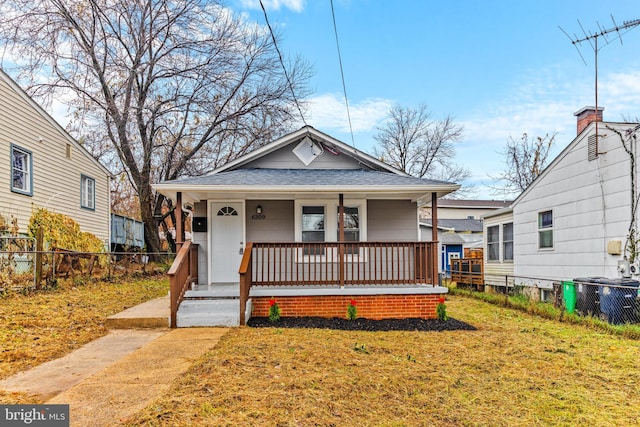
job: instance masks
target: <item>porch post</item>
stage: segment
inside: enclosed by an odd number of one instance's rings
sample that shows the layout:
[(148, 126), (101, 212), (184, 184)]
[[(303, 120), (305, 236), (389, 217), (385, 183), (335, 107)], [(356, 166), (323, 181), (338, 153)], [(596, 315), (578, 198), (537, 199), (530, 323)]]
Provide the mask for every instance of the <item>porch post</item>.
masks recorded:
[[(432, 241), (438, 243), (438, 232), (437, 225), (438, 227), (437, 212), (437, 201), (438, 197), (436, 192), (432, 192), (431, 202), (432, 232)], [(432, 256), (433, 281), (436, 282), (437, 277), (439, 272), (438, 269), (438, 260), (439, 256), (438, 245), (436, 244), (433, 251)], [(434, 283), (435, 286), (440, 283)]]
[(340, 286), (344, 286), (345, 278), (345, 258), (344, 254), (345, 250), (344, 245), (344, 197), (342, 193), (339, 196), (339, 245), (339, 272)]
[(174, 224), (176, 232), (176, 238), (175, 242), (176, 246), (176, 253), (178, 253), (184, 242), (184, 226), (182, 212), (182, 193), (177, 191), (176, 196), (176, 206), (174, 212), (175, 219), (176, 223)]

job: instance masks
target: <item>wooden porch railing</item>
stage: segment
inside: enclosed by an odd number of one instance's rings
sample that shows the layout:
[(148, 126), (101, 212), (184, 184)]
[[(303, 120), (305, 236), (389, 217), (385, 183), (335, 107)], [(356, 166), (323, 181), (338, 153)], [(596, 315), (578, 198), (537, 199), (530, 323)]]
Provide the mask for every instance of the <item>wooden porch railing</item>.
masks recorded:
[(305, 243), (296, 242), (292, 243), (255, 243), (247, 245), (239, 270), (240, 278), (240, 321), (244, 324), (246, 304), (251, 286), (256, 285), (268, 286), (307, 285), (381, 285), (426, 283), (435, 284), (437, 280), (437, 265), (433, 265), (436, 258), (437, 242), (351, 242), (343, 243), (333, 242)]
[(181, 247), (171, 267), (167, 273), (170, 279), (170, 328), (177, 328), (176, 318), (178, 308), (183, 299), (185, 293), (191, 284), (198, 281), (198, 245), (187, 240)]

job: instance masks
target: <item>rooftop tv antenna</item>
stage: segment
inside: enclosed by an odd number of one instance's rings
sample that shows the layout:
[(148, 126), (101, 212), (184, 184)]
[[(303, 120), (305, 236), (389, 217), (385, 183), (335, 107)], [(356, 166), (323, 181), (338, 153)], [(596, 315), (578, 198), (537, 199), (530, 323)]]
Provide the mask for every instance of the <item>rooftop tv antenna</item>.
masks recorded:
[[(586, 62), (579, 49), (578, 45), (586, 41), (591, 45), (594, 51), (595, 63), (595, 112), (596, 116), (595, 125), (595, 136), (596, 154), (598, 154), (598, 140), (599, 136), (598, 131), (598, 119), (597, 121), (598, 112), (598, 50), (611, 43), (607, 35), (614, 32), (618, 34), (614, 39), (618, 39), (622, 45), (622, 35), (621, 31), (628, 30), (640, 25), (640, 19), (637, 19), (623, 22), (623, 25), (619, 26), (616, 23), (612, 15), (611, 17), (614, 27), (608, 29), (604, 29), (598, 24), (599, 30), (594, 33), (587, 33), (580, 22), (578, 22), (584, 34), (584, 38), (579, 38), (574, 34), (573, 38), (560, 27), (560, 29), (571, 41), (578, 51), (578, 52), (586, 66)], [(604, 38), (605, 42), (604, 46), (598, 47), (598, 41), (600, 37)]]

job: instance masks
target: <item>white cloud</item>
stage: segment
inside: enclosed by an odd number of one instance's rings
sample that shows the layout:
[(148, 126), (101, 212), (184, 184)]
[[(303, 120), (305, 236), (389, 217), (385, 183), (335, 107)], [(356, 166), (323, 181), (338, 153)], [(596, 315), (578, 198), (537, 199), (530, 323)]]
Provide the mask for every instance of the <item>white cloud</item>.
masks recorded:
[[(307, 121), (311, 125), (320, 129), (332, 130), (346, 133), (350, 132), (347, 110), (343, 97), (333, 93), (327, 93), (308, 99), (310, 114)], [(380, 125), (387, 115), (390, 108), (395, 103), (393, 100), (378, 98), (369, 98), (361, 101), (349, 103), (349, 110), (351, 119), (351, 123), (354, 133), (369, 133), (375, 131), (376, 126)]]
[[(289, 9), (295, 12), (301, 12), (304, 8), (305, 4), (305, 0), (263, 0), (263, 3), (266, 10), (279, 10), (280, 8), (284, 8)], [(261, 9), (260, 0), (240, 0), (240, 3), (243, 8), (250, 9)]]

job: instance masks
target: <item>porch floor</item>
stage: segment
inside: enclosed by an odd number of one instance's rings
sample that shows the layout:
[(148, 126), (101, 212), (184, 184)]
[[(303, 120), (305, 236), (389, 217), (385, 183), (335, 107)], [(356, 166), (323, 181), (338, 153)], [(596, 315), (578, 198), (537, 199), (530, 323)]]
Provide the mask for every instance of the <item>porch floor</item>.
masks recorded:
[(213, 283), (208, 285), (202, 284), (195, 285), (192, 289), (185, 292), (185, 298), (239, 298), (240, 292), (239, 283)]
[[(342, 287), (338, 285), (281, 285), (275, 286), (257, 285), (251, 286), (250, 297), (301, 296), (344, 295), (379, 295), (384, 294), (388, 295), (433, 294), (443, 294), (448, 293), (448, 289), (442, 286), (427, 284), (410, 284), (404, 285), (394, 284), (382, 285), (346, 285)], [(239, 298), (239, 283), (216, 283), (207, 285), (196, 285), (184, 294), (186, 298)]]
[(275, 286), (252, 286), (250, 292), (250, 297), (303, 296), (338, 296), (343, 295), (347, 296), (368, 295), (408, 295), (417, 294), (421, 295), (438, 294), (444, 294), (448, 293), (448, 288), (435, 285), (423, 284), (401, 285), (391, 284), (389, 285), (346, 285), (342, 287), (337, 285)]

